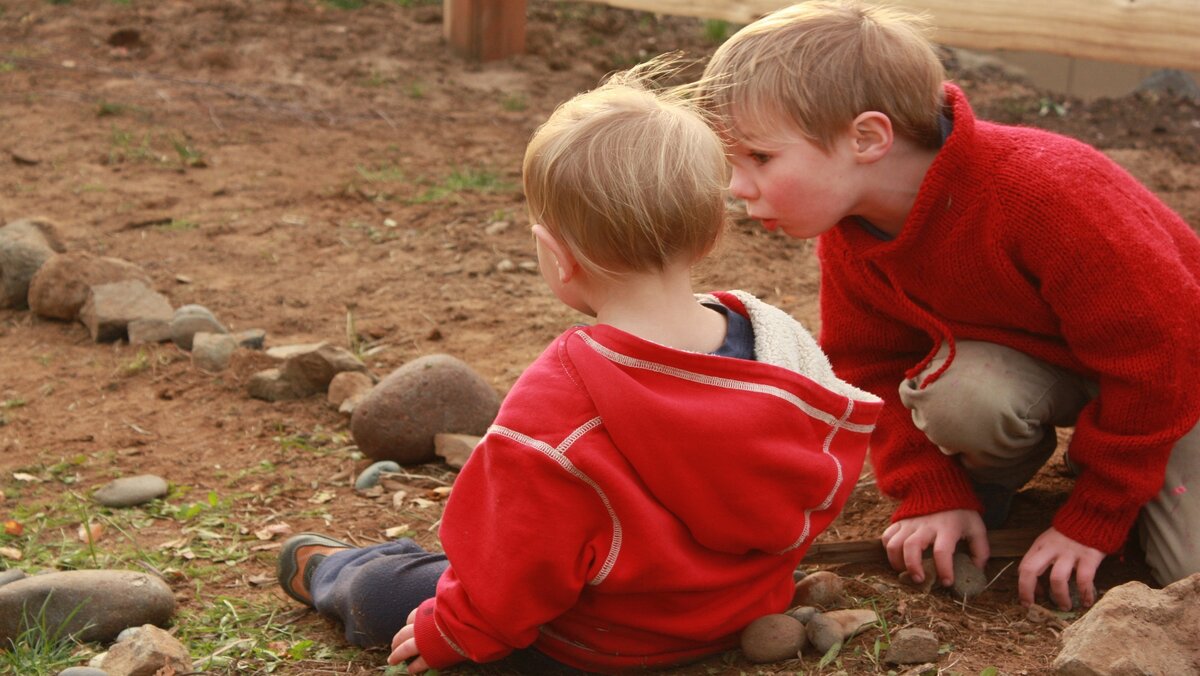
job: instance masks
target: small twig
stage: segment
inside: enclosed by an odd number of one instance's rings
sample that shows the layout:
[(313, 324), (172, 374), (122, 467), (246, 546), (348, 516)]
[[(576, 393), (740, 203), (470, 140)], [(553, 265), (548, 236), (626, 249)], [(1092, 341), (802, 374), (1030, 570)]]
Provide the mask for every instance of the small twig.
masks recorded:
[(371, 108), (371, 111), (377, 115), (387, 123), (394, 131), (398, 130), (398, 129), (394, 122), (383, 112), (375, 108)]

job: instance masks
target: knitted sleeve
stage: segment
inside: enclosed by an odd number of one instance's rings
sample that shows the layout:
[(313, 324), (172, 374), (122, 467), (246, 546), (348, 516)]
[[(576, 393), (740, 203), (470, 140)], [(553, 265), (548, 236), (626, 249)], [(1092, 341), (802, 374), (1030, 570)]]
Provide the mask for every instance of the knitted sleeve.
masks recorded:
[(899, 400), (898, 391), (907, 370), (922, 359), (930, 349), (930, 340), (925, 334), (884, 313), (871, 299), (879, 299), (880, 291), (870, 285), (870, 280), (879, 278), (865, 264), (840, 256), (836, 248), (823, 241), (820, 247), (822, 276), (820, 290), (821, 325), (820, 344), (827, 353), (838, 376), (882, 398), (884, 407), (871, 440), (870, 457), (879, 488), (883, 493), (900, 501), (892, 517), (892, 521), (954, 509), (982, 509), (961, 467), (942, 453), (914, 426), (909, 412)]

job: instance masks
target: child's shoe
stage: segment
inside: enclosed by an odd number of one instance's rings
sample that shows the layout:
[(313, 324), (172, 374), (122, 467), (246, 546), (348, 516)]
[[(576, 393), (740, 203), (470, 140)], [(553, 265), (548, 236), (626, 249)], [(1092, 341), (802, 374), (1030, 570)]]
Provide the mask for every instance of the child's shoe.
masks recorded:
[(353, 548), (353, 545), (317, 533), (301, 533), (290, 538), (283, 543), (277, 563), (277, 579), (284, 592), (294, 599), (309, 606), (314, 606), (310, 587), (313, 574), (320, 562), (330, 555), (344, 549)]

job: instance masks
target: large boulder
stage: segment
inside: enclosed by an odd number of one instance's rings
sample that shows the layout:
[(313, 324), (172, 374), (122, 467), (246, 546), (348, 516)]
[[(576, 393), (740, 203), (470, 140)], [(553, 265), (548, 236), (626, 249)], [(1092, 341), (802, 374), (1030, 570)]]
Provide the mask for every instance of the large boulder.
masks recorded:
[(394, 371), (377, 384), (355, 408), (351, 420), (351, 433), (362, 453), (376, 460), (393, 460), (402, 464), (418, 464), (435, 460), (434, 436), (440, 432), (483, 436), (499, 411), (499, 394), (485, 380), (462, 361), (446, 354), (434, 354), (410, 361)]

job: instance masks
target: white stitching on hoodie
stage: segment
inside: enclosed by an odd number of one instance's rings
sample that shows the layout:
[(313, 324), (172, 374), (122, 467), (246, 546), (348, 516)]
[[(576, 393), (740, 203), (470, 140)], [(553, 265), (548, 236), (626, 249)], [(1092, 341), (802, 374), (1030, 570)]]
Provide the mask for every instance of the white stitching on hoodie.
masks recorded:
[(613, 525), (613, 535), (609, 553), (596, 576), (587, 583), (593, 587), (602, 583), (615, 565), (620, 549), (623, 537), (623, 529), (620, 520), (607, 496), (598, 484), (585, 473), (573, 464), (564, 454), (572, 444), (585, 434), (601, 425), (601, 419), (597, 417), (588, 421), (575, 430), (557, 447), (553, 446), (506, 427), (492, 424), (487, 433), (503, 436), (542, 453), (559, 464), (562, 468), (588, 485), (595, 491), (607, 510)]

